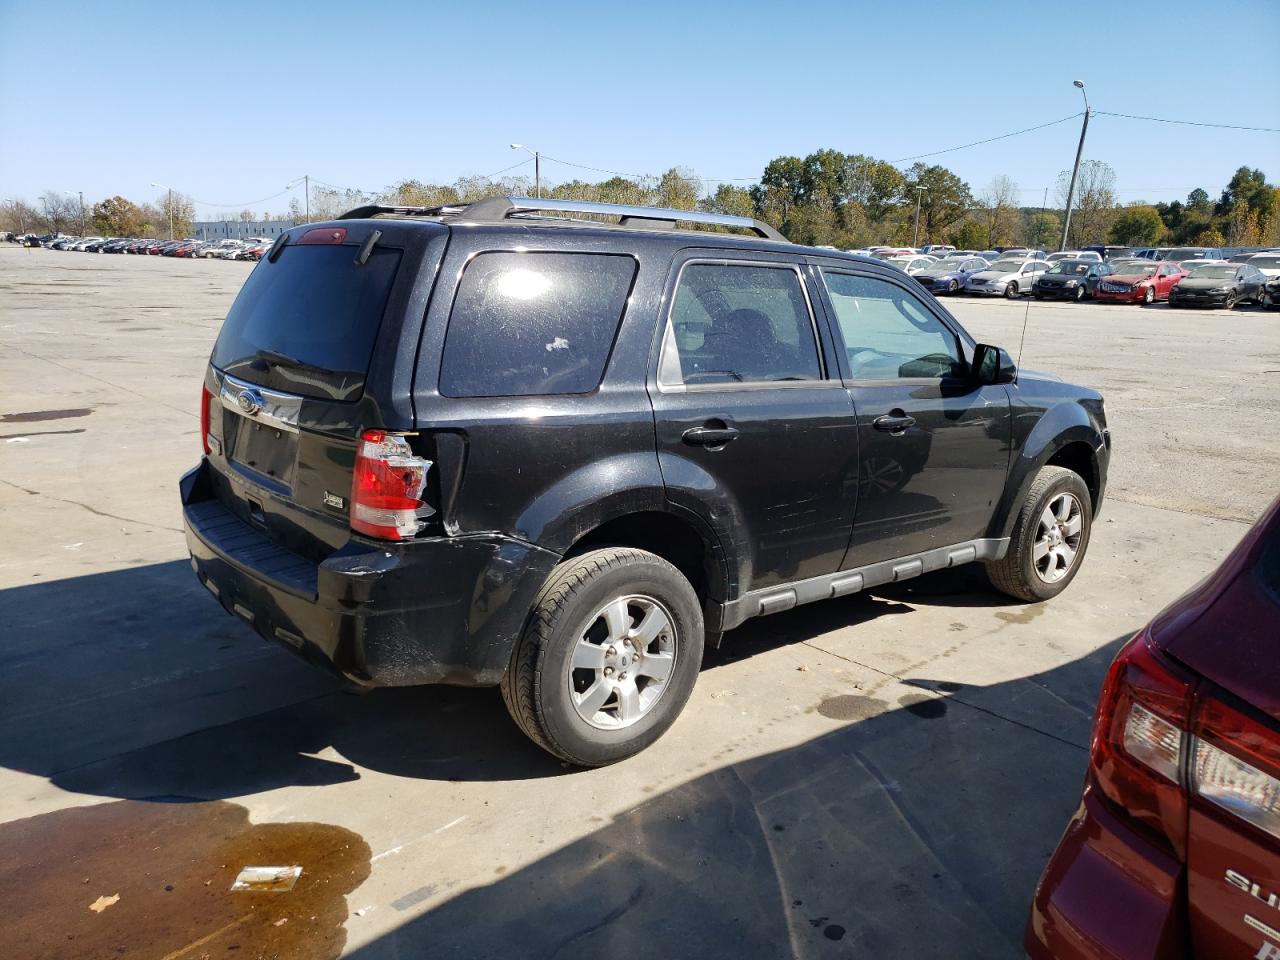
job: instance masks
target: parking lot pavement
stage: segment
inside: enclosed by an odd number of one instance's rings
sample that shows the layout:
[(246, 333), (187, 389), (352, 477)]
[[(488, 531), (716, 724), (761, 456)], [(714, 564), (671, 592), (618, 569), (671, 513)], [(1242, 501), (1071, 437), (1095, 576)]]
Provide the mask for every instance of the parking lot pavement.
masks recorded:
[[(1090, 305), (1031, 305), (1022, 362), (1103, 389), (1115, 440), (1110, 493), (1082, 572), (1067, 593), (1044, 606), (1011, 605), (966, 568), (749, 622), (709, 656), (686, 713), (652, 750), (612, 768), (566, 770), (519, 735), (494, 690), (400, 689), (357, 694), (253, 636), (205, 595), (191, 576), (181, 536), (175, 480), (198, 457), (198, 384), (214, 333), (249, 265), (0, 249), (0, 624), (0, 850), (0, 893), (9, 917), (0, 954), (88, 956), (123, 948), (132, 957), (221, 955), (232, 945), (290, 956), (592, 956), (607, 953), (747, 956), (1016, 957), (1033, 885), (1077, 800), (1097, 686), (1116, 644), (1216, 564), (1275, 493), (1280, 459), (1280, 316), (1242, 309), (1229, 314)], [(220, 895), (237, 869), (265, 858), (304, 866), (297, 890), (255, 902), (252, 917)], [(952, 308), (976, 336), (1018, 352), (1024, 305), (959, 299)]]

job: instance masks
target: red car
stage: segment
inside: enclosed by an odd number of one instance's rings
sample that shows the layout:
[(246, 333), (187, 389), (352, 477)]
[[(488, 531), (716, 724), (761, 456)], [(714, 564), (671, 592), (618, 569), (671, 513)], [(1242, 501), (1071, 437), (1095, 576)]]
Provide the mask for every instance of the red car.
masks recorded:
[(1150, 303), (1160, 300), (1167, 300), (1172, 287), (1188, 273), (1174, 261), (1147, 261), (1134, 259), (1125, 262), (1118, 268), (1120, 272), (1104, 277), (1095, 288), (1095, 299), (1100, 301), (1137, 302)]
[(1217, 571), (1156, 617), (1121, 649), (1108, 672), (1097, 709), (1082, 800), (1037, 887), (1024, 944), (1032, 960), (1088, 958), (1246, 958), (1280, 960), (1280, 502), (1278, 498)]

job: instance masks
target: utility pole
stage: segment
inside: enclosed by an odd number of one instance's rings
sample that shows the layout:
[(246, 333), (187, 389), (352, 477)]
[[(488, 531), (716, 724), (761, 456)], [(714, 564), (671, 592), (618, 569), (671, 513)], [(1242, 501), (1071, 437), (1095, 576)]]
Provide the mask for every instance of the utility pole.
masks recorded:
[(919, 229), (919, 223), (921, 208), (921, 196), (928, 188), (918, 185), (914, 188), (917, 193), (917, 201), (915, 215), (915, 221), (913, 237), (913, 246), (918, 249)]
[(1073, 85), (1081, 90), (1085, 105), (1084, 117), (1069, 188), (1064, 217), (1060, 251), (1065, 250), (1067, 246), (1072, 207), (1074, 200), (1075, 189), (1091, 110), (1089, 106), (1083, 82), (1079, 80), (1074, 80)]
[(83, 196), (83, 191), (78, 191), (79, 199), (80, 215), (81, 235), (85, 235), (85, 210)]
[(54, 233), (58, 232), (54, 228), (52, 218), (49, 212), (49, 202), (47, 196), (42, 195), (37, 198), (41, 200), (44, 207), (46, 220), (49, 222), (49, 232)]
[(1042, 218), (1038, 225), (1036, 240), (1037, 249), (1041, 249), (1044, 242), (1043, 235), (1044, 221), (1044, 217), (1047, 207), (1047, 203), (1048, 185), (1044, 189), (1044, 193), (1041, 210)]
[(511, 149), (522, 149), (531, 154), (535, 163), (535, 197), (541, 199), (540, 180), (540, 152), (518, 143), (510, 143)]

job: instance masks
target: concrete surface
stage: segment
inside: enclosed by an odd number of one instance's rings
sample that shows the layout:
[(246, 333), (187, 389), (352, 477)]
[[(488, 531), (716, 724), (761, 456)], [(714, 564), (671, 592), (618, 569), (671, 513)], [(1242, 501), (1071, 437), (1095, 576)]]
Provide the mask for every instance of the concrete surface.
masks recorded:
[[(199, 457), (197, 392), (213, 335), (250, 265), (0, 248), (0, 655), (0, 848), (40, 850), (41, 830), (98, 849), (106, 823), (147, 823), (146, 836), (182, 837), (166, 810), (217, 809), (220, 822), (313, 824), (368, 856), (333, 886), (350, 956), (739, 956), (1016, 957), (1033, 885), (1078, 798), (1094, 701), (1105, 665), (1122, 639), (1216, 564), (1276, 492), (1280, 475), (1280, 314), (1180, 312), (1157, 308), (956, 301), (952, 309), (976, 336), (1017, 351), (1024, 315), (1029, 316), (1023, 360), (1106, 392), (1115, 445), (1110, 494), (1081, 574), (1063, 597), (1041, 606), (1010, 605), (967, 569), (752, 621), (709, 657), (687, 710), (671, 732), (646, 754), (602, 771), (569, 771), (523, 740), (492, 690), (412, 689), (353, 694), (230, 620), (192, 579), (180, 534), (176, 478)], [(132, 956), (164, 956), (161, 947), (87, 907), (100, 896), (165, 898), (147, 885), (162, 872), (141, 840), (130, 839), (111, 857), (42, 866), (75, 873), (69, 895), (41, 903), (40, 929), (95, 923)], [(222, 956), (238, 935), (172, 917), (177, 956)], [(245, 931), (242, 956), (330, 956), (312, 941), (266, 949)], [(305, 876), (322, 875), (331, 857), (304, 843), (295, 849)], [(31, 865), (0, 863), (1, 896)], [(22, 957), (35, 948), (0, 935), (0, 956)], [(98, 827), (70, 808), (104, 804)], [(108, 801), (138, 801), (138, 808), (106, 818)], [(215, 892), (218, 854), (200, 846)]]

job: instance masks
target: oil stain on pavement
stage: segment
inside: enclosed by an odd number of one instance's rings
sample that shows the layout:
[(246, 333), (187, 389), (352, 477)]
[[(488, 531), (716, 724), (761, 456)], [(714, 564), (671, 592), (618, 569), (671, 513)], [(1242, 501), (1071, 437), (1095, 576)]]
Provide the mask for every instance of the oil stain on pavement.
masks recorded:
[[(341, 827), (317, 823), (250, 823), (246, 809), (226, 801), (182, 801), (172, 802), (120, 801), (62, 810), (0, 825), (0, 898), (5, 918), (0, 931), (0, 957), (54, 960), (124, 956), (141, 960), (188, 960), (217, 956), (287, 960), (328, 960), (339, 957), (346, 942), (347, 896), (369, 875), (371, 850), (360, 836)], [(240, 869), (247, 866), (302, 866), (302, 872), (293, 888), (283, 894), (229, 890)]]

